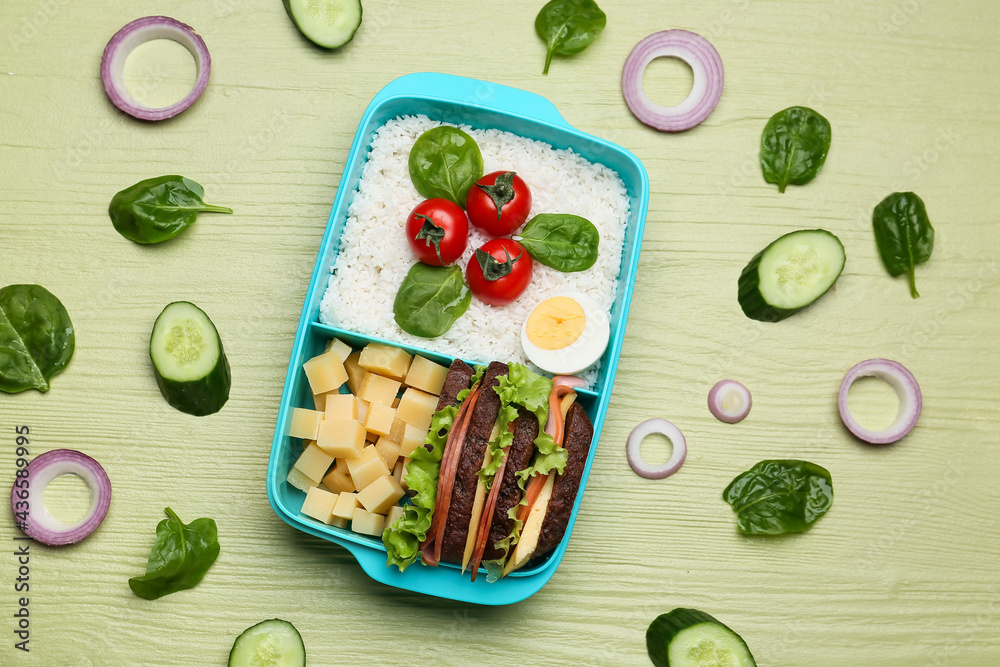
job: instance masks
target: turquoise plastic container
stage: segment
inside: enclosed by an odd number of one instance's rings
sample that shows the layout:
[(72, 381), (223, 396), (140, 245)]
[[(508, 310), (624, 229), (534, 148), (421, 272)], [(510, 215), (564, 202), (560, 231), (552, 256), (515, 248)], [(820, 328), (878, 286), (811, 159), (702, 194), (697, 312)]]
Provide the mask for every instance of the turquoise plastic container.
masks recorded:
[[(641, 162), (630, 152), (610, 142), (579, 131), (570, 126), (547, 99), (532, 93), (483, 81), (437, 73), (421, 73), (404, 76), (385, 86), (372, 100), (360, 122), (330, 214), (298, 326), (277, 419), (267, 475), (268, 498), (277, 515), (296, 528), (346, 547), (371, 578), (392, 586), (434, 596), (487, 605), (516, 603), (536, 593), (552, 576), (563, 557), (584, 494), (611, 394), (621, 349), (638, 260), (649, 196), (648, 176)], [(600, 162), (618, 173), (625, 185), (631, 203), (617, 295), (610, 317), (611, 339), (603, 358), (598, 381), (593, 391), (580, 391), (578, 400), (590, 415), (596, 434), (563, 544), (541, 562), (490, 585), (483, 574), (474, 583), (455, 566), (427, 567), (418, 562), (403, 572), (387, 566), (382, 540), (323, 524), (299, 513), (305, 494), (285, 481), (302, 446), (287, 435), (293, 407), (313, 408), (312, 397), (301, 364), (323, 351), (324, 344), (335, 336), (357, 348), (374, 341), (395, 345), (448, 366), (451, 357), (319, 323), (319, 307), (339, 245), (349, 205), (359, 185), (361, 172), (375, 131), (387, 121), (404, 114), (423, 114), (435, 120), (481, 128), (495, 128), (551, 144), (556, 149), (570, 149), (592, 162)], [(471, 363), (485, 363), (489, 359), (466, 359)]]

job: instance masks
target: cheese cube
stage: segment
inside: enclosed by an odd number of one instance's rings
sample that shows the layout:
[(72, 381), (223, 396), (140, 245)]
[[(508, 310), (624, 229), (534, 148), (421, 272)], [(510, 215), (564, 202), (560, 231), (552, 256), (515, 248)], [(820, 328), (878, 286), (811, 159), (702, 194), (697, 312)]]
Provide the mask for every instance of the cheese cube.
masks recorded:
[(407, 489), (407, 488), (403, 480), (404, 471), (405, 467), (403, 460), (398, 460), (395, 465), (393, 471), (393, 478), (400, 484), (402, 488)]
[(370, 512), (384, 514), (404, 495), (403, 489), (391, 476), (377, 478), (357, 494), (357, 499), (364, 508)]
[(316, 487), (326, 474), (328, 470), (333, 462), (333, 456), (330, 455), (314, 443), (312, 443), (306, 448), (298, 458), (293, 467), (301, 472), (316, 483), (312, 485)]
[(389, 439), (400, 443), (405, 433), (406, 422), (396, 418), (395, 418), (388, 434)]
[(360, 423), (365, 423), (367, 419), (367, 415), (371, 405), (368, 401), (364, 401), (356, 397), (357, 408), (358, 414), (357, 418)]
[(381, 436), (387, 435), (391, 429), (392, 424), (395, 419), (395, 410), (389, 406), (378, 403), (373, 403), (368, 410), (366, 417), (365, 426), (368, 432)]
[(301, 509), (301, 513), (330, 525), (332, 518), (332, 511), (339, 496), (336, 494), (314, 487), (309, 490)]
[(390, 439), (386, 436), (382, 436), (377, 441), (375, 447), (377, 452), (380, 456), (388, 469), (392, 471), (399, 456), (400, 445)]
[(358, 364), (361, 354), (360, 350), (349, 355), (344, 361), (344, 366), (348, 376), (347, 384), (351, 393), (357, 394), (366, 371)]
[(324, 393), (322, 394), (312, 394), (313, 401), (316, 411), (321, 412), (325, 412), (326, 406), (326, 399), (328, 394)]
[(380, 403), (391, 407), (392, 402), (401, 386), (401, 382), (385, 377), (367, 371), (362, 381), (357, 394), (359, 399), (373, 403)]
[(342, 468), (338, 465), (323, 478), (323, 484), (329, 488), (333, 493), (353, 492), (357, 490), (348, 472), (346, 465)]
[(332, 510), (332, 517), (349, 520), (353, 518), (355, 511), (359, 506), (357, 493), (341, 493), (338, 498)]
[(393, 399), (391, 406), (394, 410), (395, 409), (397, 408), (399, 404), (400, 399), (398, 396)]
[(420, 356), (415, 356), (405, 377), (404, 384), (421, 390), (434, 395), (440, 394), (448, 372), (448, 368)]
[(330, 519), (329, 525), (344, 529), (347, 529), (350, 523), (350, 521), (346, 519), (331, 516), (331, 521)]
[(332, 456), (337, 458), (357, 456), (361, 453), (364, 445), (366, 432), (364, 426), (356, 420), (352, 419), (342, 420), (333, 420), (327, 419), (322, 422), (317, 439), (318, 446)]
[(347, 465), (354, 485), (359, 489), (363, 489), (377, 478), (389, 475), (389, 470), (377, 452), (374, 446), (366, 446), (360, 456), (347, 459)]
[(305, 362), (303, 366), (313, 394), (320, 394), (338, 390), (343, 383), (349, 379), (343, 364), (336, 352), (331, 351), (320, 355)]
[(352, 351), (351, 346), (338, 339), (332, 338), (325, 346), (324, 352), (335, 351), (342, 362), (346, 360), (351, 355)]
[(359, 507), (354, 514), (352, 521), (352, 530), (357, 533), (380, 537), (384, 529), (385, 516), (379, 514), (371, 513)]
[(400, 442), (400, 455), (406, 457), (410, 457), (417, 447), (423, 446), (429, 430), (420, 428), (407, 423), (402, 440)]
[(437, 397), (415, 388), (410, 387), (405, 390), (396, 412), (397, 418), (419, 428), (426, 429), (430, 426), (431, 417), (435, 411), (438, 401)]
[(325, 419), (330, 420), (343, 420), (358, 419), (358, 403), (356, 398), (350, 394), (332, 393), (326, 395)]
[(285, 480), (294, 487), (307, 492), (311, 488), (318, 486), (318, 481), (312, 479), (307, 476), (298, 469), (293, 467), (288, 474)]
[(369, 343), (362, 351), (358, 364), (370, 372), (400, 381), (405, 377), (410, 366), (412, 356), (403, 349), (377, 343)]
[(313, 410), (302, 408), (294, 408), (289, 428), (289, 436), (309, 440), (316, 440), (320, 423), (323, 418), (323, 413)]
[(391, 507), (386, 517), (385, 526), (388, 527), (392, 526), (404, 513), (404, 508), (398, 505)]

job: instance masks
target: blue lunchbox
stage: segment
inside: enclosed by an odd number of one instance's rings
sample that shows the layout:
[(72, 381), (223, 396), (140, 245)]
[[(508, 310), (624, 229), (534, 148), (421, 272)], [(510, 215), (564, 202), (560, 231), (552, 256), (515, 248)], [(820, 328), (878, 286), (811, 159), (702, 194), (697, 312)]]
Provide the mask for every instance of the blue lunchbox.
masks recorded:
[[(295, 528), (338, 544), (349, 550), (367, 574), (380, 582), (403, 589), (444, 598), (487, 605), (500, 605), (518, 602), (534, 594), (551, 578), (563, 557), (585, 490), (615, 379), (637, 267), (649, 196), (648, 176), (641, 162), (630, 152), (610, 142), (579, 131), (570, 126), (547, 99), (532, 93), (479, 80), (436, 73), (421, 73), (404, 76), (388, 84), (374, 97), (363, 115), (346, 162), (315, 265), (293, 345), (273, 439), (267, 475), (267, 496), (276, 514)], [(358, 349), (372, 341), (397, 346), (447, 366), (453, 359), (442, 354), (322, 324), (319, 318), (320, 305), (339, 246), (349, 206), (357, 190), (373, 136), (378, 128), (396, 116), (420, 114), (450, 124), (466, 124), (476, 128), (494, 128), (548, 143), (555, 149), (571, 149), (589, 161), (603, 164), (618, 174), (626, 188), (630, 207), (617, 292), (610, 316), (611, 337), (593, 390), (579, 390), (578, 400), (592, 419), (595, 434), (573, 511), (562, 543), (542, 561), (490, 584), (483, 575), (473, 582), (452, 564), (429, 567), (416, 563), (403, 572), (387, 565), (382, 540), (318, 522), (300, 513), (305, 494), (285, 480), (302, 447), (287, 434), (294, 407), (312, 407), (312, 397), (302, 364), (322, 352), (327, 341), (336, 337)], [(472, 359), (469, 363), (484, 363), (489, 359)]]

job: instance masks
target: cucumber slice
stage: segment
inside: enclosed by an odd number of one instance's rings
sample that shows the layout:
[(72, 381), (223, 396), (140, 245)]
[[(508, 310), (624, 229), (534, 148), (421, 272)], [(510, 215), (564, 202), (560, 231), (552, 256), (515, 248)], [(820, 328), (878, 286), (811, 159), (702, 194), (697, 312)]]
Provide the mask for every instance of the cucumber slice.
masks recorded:
[(229, 667), (303, 667), (307, 664), (303, 640), (297, 630), (290, 622), (279, 619), (269, 619), (252, 626), (237, 637), (231, 650), (228, 663)]
[(166, 306), (154, 324), (150, 340), (150, 356), (161, 393), (172, 407), (189, 414), (200, 416), (217, 413), (229, 399), (231, 382), (230, 367), (217, 331), (209, 317), (198, 307), (188, 302), (174, 302)]
[(786, 318), (817, 300), (830, 289), (842, 272), (846, 259), (844, 248), (838, 237), (824, 229), (795, 231), (781, 236), (756, 255), (744, 269), (739, 280), (738, 300), (748, 318), (768, 322), (775, 322)]
[(351, 41), (362, 20), (362, 6), (360, 0), (282, 0), (286, 11), (293, 22), (303, 35), (317, 45), (329, 49), (339, 48)]
[(710, 615), (697, 610), (678, 608), (655, 619), (648, 628), (646, 636), (647, 648), (651, 661), (658, 667), (756, 667), (756, 663), (746, 644), (739, 635)]

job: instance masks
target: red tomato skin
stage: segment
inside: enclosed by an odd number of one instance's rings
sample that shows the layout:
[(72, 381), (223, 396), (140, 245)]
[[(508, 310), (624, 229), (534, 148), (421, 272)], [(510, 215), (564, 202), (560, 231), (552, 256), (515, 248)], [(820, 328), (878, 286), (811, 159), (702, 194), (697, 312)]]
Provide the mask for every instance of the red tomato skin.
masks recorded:
[[(405, 226), (406, 237), (413, 253), (420, 261), (437, 267), (451, 264), (460, 259), (467, 246), (469, 233), (469, 224), (465, 213), (460, 206), (449, 200), (441, 198), (434, 198), (419, 203), (411, 212), (407, 218)], [(439, 259), (433, 243), (428, 245), (425, 239), (415, 239), (425, 221), (416, 215), (424, 215), (431, 219), (435, 225), (444, 230), (445, 234), (440, 243), (441, 258)]]
[[(502, 206), (500, 220), (497, 219), (497, 208), (491, 197), (475, 184), (469, 189), (466, 201), (466, 209), (470, 223), (490, 235), (496, 237), (510, 235), (525, 223), (531, 210), (532, 197), (530, 190), (524, 180), (515, 174), (513, 178), (514, 198)], [(476, 184), (493, 185), (498, 177), (506, 171), (496, 171), (482, 177)]]
[(504, 248), (512, 259), (520, 257), (513, 264), (511, 273), (495, 281), (489, 281), (484, 277), (482, 269), (474, 254), (469, 261), (466, 272), (467, 283), (474, 296), (486, 303), (495, 306), (504, 306), (513, 302), (527, 289), (533, 274), (533, 260), (521, 244), (509, 238), (492, 239), (479, 248), (502, 263), (507, 261)]

